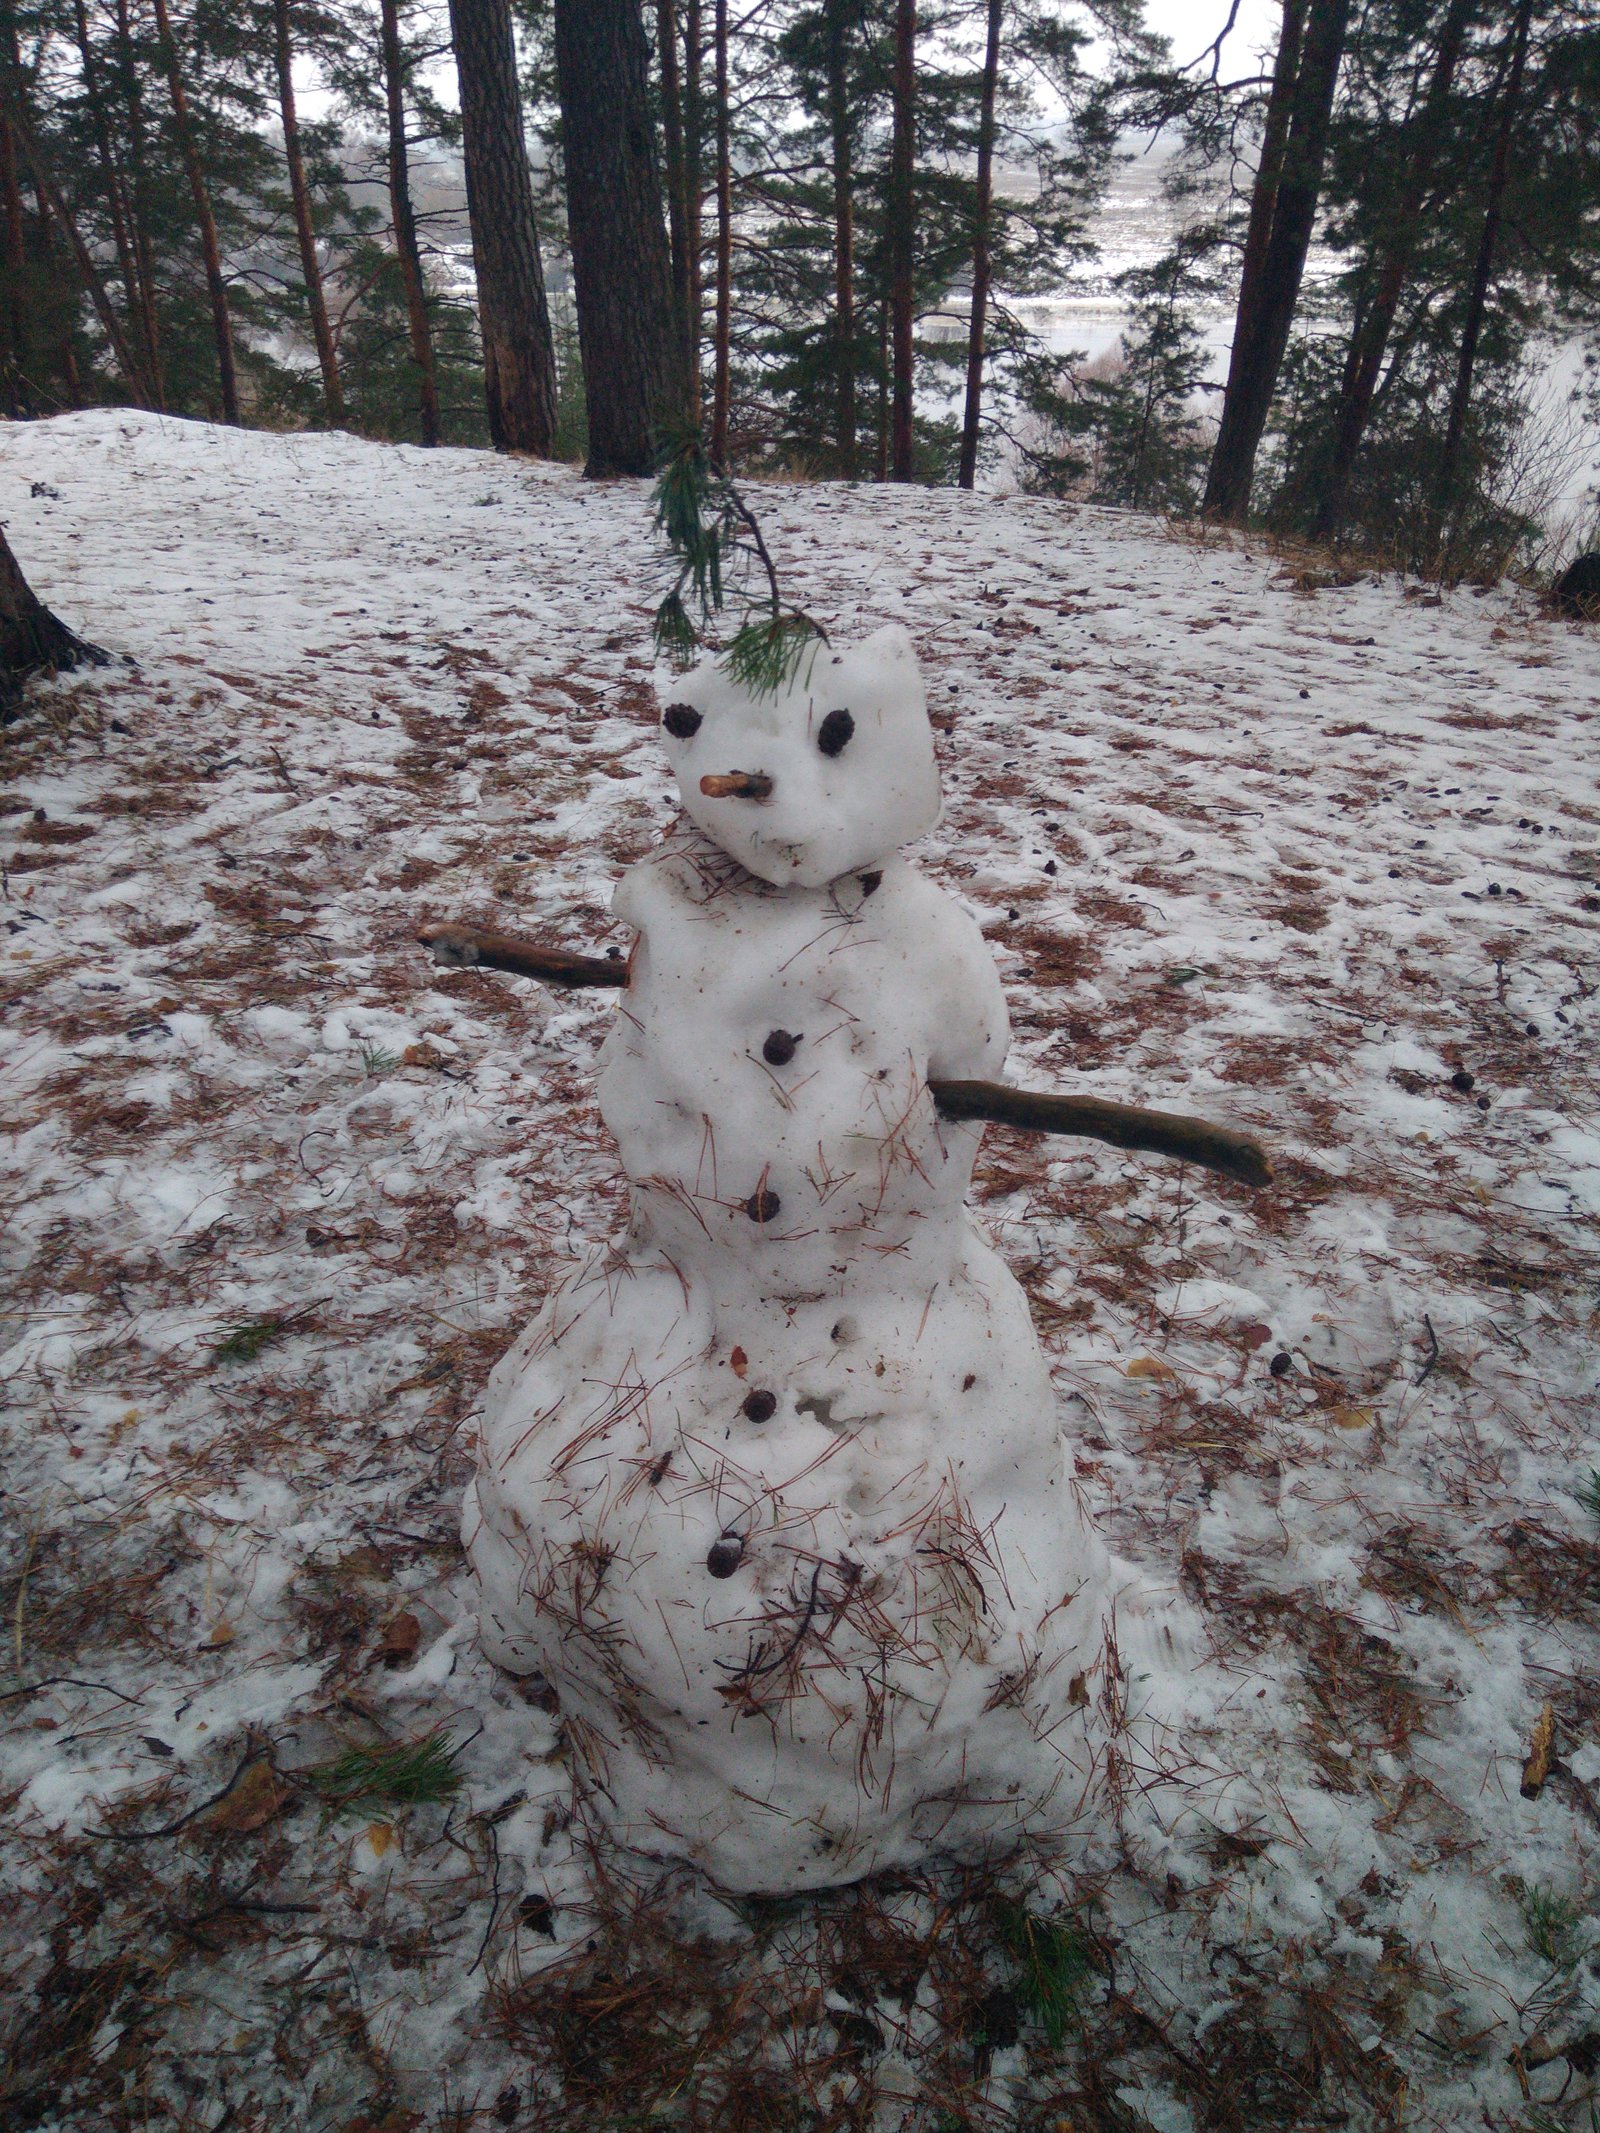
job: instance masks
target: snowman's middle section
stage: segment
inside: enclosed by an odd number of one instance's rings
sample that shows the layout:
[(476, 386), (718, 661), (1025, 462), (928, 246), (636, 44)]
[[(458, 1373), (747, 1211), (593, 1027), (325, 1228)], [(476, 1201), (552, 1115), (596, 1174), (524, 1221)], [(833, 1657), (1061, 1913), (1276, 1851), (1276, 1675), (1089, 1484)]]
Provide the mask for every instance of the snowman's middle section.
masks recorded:
[(929, 1078), (997, 1077), (1009, 1033), (999, 979), (976, 923), (900, 856), (817, 889), (769, 888), (688, 828), (625, 877), (613, 908), (640, 935), (620, 1013), (603, 1051), (598, 1100), (635, 1191), (632, 1247), (653, 1246), (732, 1295), (801, 1302), (878, 1289), (905, 1297), (953, 1278), (973, 1232), (963, 1207), (982, 1129), (940, 1119), (927, 1088)]

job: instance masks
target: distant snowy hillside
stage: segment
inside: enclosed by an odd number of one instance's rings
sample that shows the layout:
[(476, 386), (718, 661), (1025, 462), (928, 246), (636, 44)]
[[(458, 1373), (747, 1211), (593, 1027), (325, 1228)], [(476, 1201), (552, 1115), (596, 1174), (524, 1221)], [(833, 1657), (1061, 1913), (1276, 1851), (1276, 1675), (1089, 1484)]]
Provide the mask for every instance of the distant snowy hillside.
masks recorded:
[[(563, 1817), (557, 1723), (479, 1659), (455, 1529), (480, 1384), (568, 1253), (617, 1225), (620, 1178), (589, 1093), (610, 1003), (427, 966), (415, 928), (456, 913), (600, 951), (612, 884), (669, 818), (647, 631), (658, 580), (644, 488), (524, 462), (94, 412), (0, 431), (0, 519), (38, 591), (123, 663), (47, 692), (0, 739), (4, 946), (5, 1687), (13, 2123), (42, 2126), (553, 2127), (656, 2125), (1578, 2126), (1600, 2057), (1592, 1860), (1600, 1813), (1600, 1047), (1600, 634), (1544, 619), (1526, 594), (1321, 582), (1260, 544), (1067, 505), (871, 487), (767, 486), (751, 492), (791, 590), (839, 636), (904, 621), (925, 662), (949, 799), (923, 859), (981, 918), (1012, 1004), (1014, 1080), (1194, 1111), (1254, 1129), (1276, 1154), (1277, 1183), (1257, 1194), (1144, 1158), (989, 1131), (979, 1210), (1034, 1302), (1087, 1504), (1112, 1542), (1189, 1610), (1189, 1653), (1140, 1681), (1098, 1832), (1056, 1866), (980, 1889), (932, 1875), (789, 1916), (595, 1874)], [(1090, 1967), (1060, 2050), (1017, 2014), (1017, 1905), (1068, 1907)], [(339, 1756), (443, 1733), (461, 1788), (408, 1804), (381, 1775), (334, 1812)], [(1534, 1799), (1518, 1785), (1545, 1707), (1555, 1761)]]

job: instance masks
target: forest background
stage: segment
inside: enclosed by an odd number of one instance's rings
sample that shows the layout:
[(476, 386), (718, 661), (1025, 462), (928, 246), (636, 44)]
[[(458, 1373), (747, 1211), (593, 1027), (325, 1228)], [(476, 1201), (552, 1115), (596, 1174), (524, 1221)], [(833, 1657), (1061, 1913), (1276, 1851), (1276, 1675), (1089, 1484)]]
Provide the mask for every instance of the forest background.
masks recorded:
[[(1600, 274), (1600, 9), (1586, 0), (1296, 0), (1240, 20), (1236, 3), (1204, 52), (1156, 34), (1138, 0), (657, 0), (234, 0), (9, 0), (0, 15), (0, 409), (15, 418), (120, 402), (245, 425), (344, 427), (380, 439), (495, 445), (624, 473), (649, 473), (668, 439), (701, 425), (713, 465), (760, 473), (972, 484), (981, 477), (1105, 503), (1271, 525), (1451, 579), (1539, 566), (1588, 535), (1579, 498), (1595, 414)], [(1118, 270), (1100, 255), (1096, 221), (1135, 153), (1162, 189), (1158, 243)], [(1119, 307), (1121, 336), (1089, 358), (1059, 326), (1086, 292)]]

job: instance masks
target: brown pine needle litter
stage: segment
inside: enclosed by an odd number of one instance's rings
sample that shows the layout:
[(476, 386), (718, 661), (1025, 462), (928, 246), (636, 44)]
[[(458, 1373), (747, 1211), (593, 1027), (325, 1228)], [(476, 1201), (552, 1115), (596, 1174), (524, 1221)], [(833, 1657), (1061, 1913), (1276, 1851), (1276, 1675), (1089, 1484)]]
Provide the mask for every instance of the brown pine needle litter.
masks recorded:
[[(608, 2133), (625, 2128), (852, 2133), (1592, 2132), (1600, 2061), (1592, 1864), (1600, 1814), (1600, 1539), (1595, 1385), (1600, 841), (1593, 640), (1508, 586), (1423, 607), (1400, 588), (1259, 548), (1063, 504), (782, 484), (761, 495), (762, 521), (797, 561), (796, 599), (845, 640), (900, 619), (918, 639), (943, 759), (948, 813), (918, 856), (980, 915), (1013, 1007), (1013, 1083), (1215, 1117), (1273, 1149), (1267, 1192), (1112, 1150), (990, 1129), (975, 1204), (1027, 1291), (1054, 1365), (1076, 1487), (1119, 1552), (1188, 1611), (1169, 1652), (1120, 1623), (1123, 1672), (1089, 1686), (1099, 1743), (1096, 1801), (1056, 1856), (949, 1867), (790, 1904), (725, 1902), (679, 1869), (594, 1848), (551, 1685), (494, 1676), (476, 1653), (458, 1523), (482, 1381), (575, 1248), (621, 1231), (625, 1196), (591, 1095), (594, 1058), (617, 1002), (480, 969), (435, 970), (414, 935), (438, 914), (605, 959), (610, 887), (666, 824), (638, 494), (521, 460), (478, 459), (210, 429), (120, 410), (0, 429), (0, 501), (95, 640), (138, 658), (64, 683), (0, 743), (5, 1395), (0, 1792), (6, 1874), (0, 2123), (81, 2133)], [(725, 1723), (770, 1728), (801, 1685), (805, 1644), (734, 1698)], [(992, 1574), (959, 1521), (943, 1536), (952, 1600)], [(70, 498), (72, 541), (28, 499), (35, 478)]]

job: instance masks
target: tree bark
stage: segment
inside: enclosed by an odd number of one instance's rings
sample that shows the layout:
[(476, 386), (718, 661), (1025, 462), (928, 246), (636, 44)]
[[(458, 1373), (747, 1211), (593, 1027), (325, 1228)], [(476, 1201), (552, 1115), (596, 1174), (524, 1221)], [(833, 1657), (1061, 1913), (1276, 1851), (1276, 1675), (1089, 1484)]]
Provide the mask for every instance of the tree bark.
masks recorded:
[(32, 592), (3, 533), (0, 529), (0, 707), (15, 704), (27, 679), (35, 673), (63, 671), (84, 663), (107, 664), (107, 653), (77, 637)]
[(1413, 145), (1389, 237), (1380, 260), (1375, 290), (1352, 342), (1351, 357), (1340, 395), (1331, 461), (1321, 487), (1310, 530), (1314, 539), (1330, 539), (1339, 529), (1354, 463), (1369, 421), (1383, 363), (1421, 225), (1422, 209), (1442, 141), (1450, 94), (1469, 22), (1477, 0), (1454, 0), (1444, 24), (1423, 107), (1414, 123)]
[(148, 379), (157, 411), (165, 407), (164, 367), (156, 301), (142, 90), (132, 38), (127, 0), (116, 0), (119, 65), (127, 107), (133, 232), (139, 268), (141, 337)]
[(6, 313), (7, 354), (4, 370), (5, 411), (10, 419), (20, 419), (30, 411), (26, 378), (28, 337), (24, 295), (27, 265), (24, 213), (18, 174), (15, 138), (4, 111), (0, 109), (0, 191), (5, 217)]
[(1493, 153), (1485, 211), (1467, 305), (1454, 389), (1442, 448), (1435, 495), (1435, 513), (1442, 530), (1455, 500), (1461, 449), (1471, 398), (1477, 349), (1485, 313), (1508, 181), (1511, 145), (1520, 103), (1530, 34), (1533, 0), (1520, 0), (1511, 33), (1510, 63)]
[(717, 215), (713, 365), (713, 416), (709, 458), (714, 471), (726, 471), (730, 394), (732, 216), (727, 0), (715, 0), (714, 32), (716, 107), (716, 181)]
[(556, 420), (556, 366), (539, 250), (509, 0), (449, 0), (460, 91), (467, 195), (478, 293), (490, 433), (496, 447), (548, 457), (553, 451)]
[[(135, 405), (147, 404), (148, 398), (138, 365), (99, 271), (51, 174), (29, 125), (14, 102), (7, 107), (6, 117), (32, 172), (42, 221), (55, 220), (63, 231), (84, 287), (89, 296)], [(68, 346), (66, 366), (70, 389), (77, 393), (76, 360)]]
[[(94, 54), (84, 0), (74, 0), (75, 31), (103, 188), (106, 197), (129, 322), (140, 314), (139, 276), (135, 260), (122, 173), (114, 153), (104, 99)], [(148, 380), (143, 398), (149, 401)]]
[(685, 416), (686, 388), (673, 310), (670, 262), (648, 94), (646, 45), (637, 0), (556, 0), (555, 43), (567, 179), (569, 235), (589, 422), (588, 477), (649, 474), (666, 433)]
[[(1308, 0), (1282, 0), (1282, 20), (1243, 252), (1235, 319), (1252, 318), (1257, 304), (1260, 275), (1272, 227), (1303, 46)], [(1229, 389), (1234, 382), (1234, 353), (1241, 349), (1241, 339), (1236, 330), (1230, 358)]]
[[(1275, 185), (1269, 182), (1270, 228), (1260, 247), (1259, 261), (1248, 291), (1242, 287), (1222, 418), (1209, 469), (1202, 513), (1217, 520), (1242, 522), (1247, 515), (1256, 458), (1291, 329), (1319, 197), (1331, 115), (1351, 0), (1309, 0), (1280, 168)], [(1285, 8), (1285, 33), (1290, 29), (1290, 7)]]
[(175, 127), (199, 226), (216, 350), (223, 421), (238, 425), (240, 410), (231, 318), (217, 229), (202, 161), (193, 130), (178, 51), (172, 32), (165, 0), (154, 0), (155, 19), (167, 75)]
[(691, 313), (691, 278), (688, 246), (687, 167), (685, 157), (683, 93), (678, 47), (676, 0), (657, 0), (657, 54), (661, 83), (666, 189), (674, 308), (680, 333), (686, 375), (696, 359), (695, 326)]
[(698, 426), (702, 415), (701, 341), (703, 317), (703, 231), (702, 164), (704, 140), (702, 81), (703, 43), (702, 0), (684, 0), (684, 178), (685, 233), (688, 286), (688, 359), (686, 420)]
[(896, 0), (893, 82), (893, 127), (887, 223), (889, 288), (892, 325), (892, 415), (891, 474), (896, 481), (910, 481), (914, 475), (914, 409), (915, 204), (914, 197), (916, 0)]
[(293, 53), (289, 0), (274, 0), (275, 58), (286, 161), (309, 317), (320, 371), (327, 421), (336, 426), (344, 420), (343, 394), (316, 243), (310, 191), (300, 140), (292, 71)]
[(391, 219), (407, 309), (412, 356), (418, 370), (420, 441), (426, 447), (438, 446), (441, 437), (435, 362), (421, 257), (410, 190), (404, 90), (405, 76), (399, 34), (398, 0), (381, 0), (380, 29), (388, 130)]
[(995, 112), (1004, 0), (989, 0), (985, 59), (982, 77), (976, 183), (974, 244), (965, 405), (957, 484), (968, 491), (974, 489), (979, 441), (986, 321), (991, 269), (992, 172), (996, 125)]
[(844, 0), (827, 0), (826, 19), (829, 120), (833, 169), (834, 277), (836, 358), (836, 428), (840, 473), (848, 480), (856, 477), (856, 377), (852, 171), (853, 147), (847, 64), (847, 25)]

